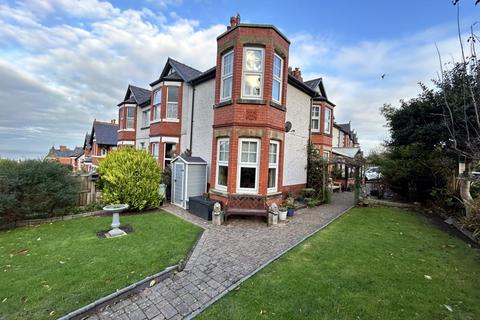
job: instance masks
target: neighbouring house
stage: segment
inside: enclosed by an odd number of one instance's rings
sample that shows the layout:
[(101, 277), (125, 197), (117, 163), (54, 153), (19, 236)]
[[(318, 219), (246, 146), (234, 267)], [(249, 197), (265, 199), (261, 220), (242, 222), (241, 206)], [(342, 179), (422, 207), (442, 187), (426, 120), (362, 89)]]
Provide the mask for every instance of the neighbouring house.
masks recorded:
[[(340, 159), (352, 159), (359, 154), (361, 154), (361, 151), (356, 132), (351, 127), (351, 122), (347, 123), (341, 124), (334, 123), (333, 128), (333, 138), (332, 155)], [(354, 169), (345, 162), (340, 160), (334, 166), (335, 182), (341, 185), (343, 189), (350, 189), (354, 184)]]
[(45, 158), (46, 160), (55, 161), (65, 165), (69, 165), (72, 167), (72, 171), (75, 172), (81, 170), (81, 159), (83, 156), (84, 152), (82, 147), (76, 147), (72, 150), (61, 144), (57, 150), (53, 145), (49, 152)]
[(118, 126), (113, 119), (111, 122), (103, 122), (94, 120), (92, 127), (91, 133), (87, 134), (84, 145), (85, 153), (89, 155), (85, 157), (84, 166), (89, 169), (84, 171), (93, 172), (95, 171), (99, 163), (111, 150), (115, 150), (117, 147)]
[(84, 154), (81, 160), (81, 170), (85, 172), (90, 172), (95, 171), (93, 167), (92, 166), (92, 161), (91, 152), (92, 150), (90, 142), (90, 133), (86, 132), (84, 140), (83, 147)]
[(150, 111), (151, 107), (150, 102), (151, 94), (150, 90), (131, 85), (128, 85), (124, 100), (118, 104), (118, 111), (119, 115), (118, 120), (118, 146), (133, 145), (140, 149), (148, 149), (149, 143)]
[[(119, 105), (119, 132), (118, 145), (135, 145), (139, 148), (146, 148), (156, 158), (161, 168), (165, 168), (177, 155), (189, 150), (188, 154), (207, 161), (207, 179), (210, 198), (225, 204), (230, 195), (244, 194), (262, 196), (268, 204), (275, 203), (280, 204), (287, 192), (299, 193), (306, 186), (307, 148), (310, 141), (328, 158), (333, 152), (335, 104), (328, 100), (322, 77), (304, 82), (299, 68), (288, 68), (290, 40), (273, 25), (265, 25), (241, 23), (238, 16), (231, 18), (229, 28), (217, 38), (216, 65), (203, 72), (173, 59), (168, 59), (159, 77), (150, 84), (152, 90), (129, 86), (123, 101)], [(186, 200), (173, 197), (171, 202), (179, 204)], [(150, 98), (145, 97), (150, 92)]]

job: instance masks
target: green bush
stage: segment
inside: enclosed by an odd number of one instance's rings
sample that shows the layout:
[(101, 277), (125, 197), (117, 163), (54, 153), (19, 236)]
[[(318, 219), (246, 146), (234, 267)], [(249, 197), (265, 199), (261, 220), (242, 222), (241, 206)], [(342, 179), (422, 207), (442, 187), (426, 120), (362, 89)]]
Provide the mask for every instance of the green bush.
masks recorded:
[(159, 189), (161, 173), (158, 165), (154, 158), (145, 151), (127, 147), (110, 153), (101, 162), (97, 170), (101, 176), (103, 187), (103, 202), (110, 204), (124, 203), (129, 205), (132, 210), (142, 210), (146, 208), (158, 207), (160, 203)]
[(55, 162), (36, 160), (31, 160), (19, 162), (4, 159), (0, 161), (0, 215), (3, 223), (7, 223), (39, 215), (53, 216), (55, 210), (74, 205), (76, 196), (77, 184), (72, 175), (69, 167)]

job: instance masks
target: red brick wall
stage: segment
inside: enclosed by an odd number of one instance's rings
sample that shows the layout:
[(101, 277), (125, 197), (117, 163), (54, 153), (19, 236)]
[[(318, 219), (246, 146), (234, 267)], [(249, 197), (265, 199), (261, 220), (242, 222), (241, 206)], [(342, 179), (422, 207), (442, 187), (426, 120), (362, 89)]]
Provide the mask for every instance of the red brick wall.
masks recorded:
[[(158, 122), (150, 124), (150, 136), (161, 136), (180, 137), (182, 123), (181, 122), (182, 117), (183, 101), (183, 84), (182, 82), (179, 88), (178, 107), (178, 116), (179, 122)], [(166, 118), (167, 96), (167, 86), (163, 84), (162, 89), (162, 93), (161, 116), (162, 119)], [(151, 116), (151, 122), (154, 118), (153, 101), (153, 97), (152, 95)]]
[[(128, 131), (121, 131), (121, 130), (126, 128), (127, 124), (127, 107), (123, 106), (121, 106), (120, 108), (119, 106), (118, 119), (118, 125), (119, 129), (118, 134), (118, 140), (120, 145), (120, 141), (135, 141), (136, 139), (137, 114), (137, 110), (138, 106), (134, 106), (135, 109), (134, 114), (134, 128), (132, 128)], [(123, 115), (123, 119), (122, 121), (120, 115), (122, 114)]]

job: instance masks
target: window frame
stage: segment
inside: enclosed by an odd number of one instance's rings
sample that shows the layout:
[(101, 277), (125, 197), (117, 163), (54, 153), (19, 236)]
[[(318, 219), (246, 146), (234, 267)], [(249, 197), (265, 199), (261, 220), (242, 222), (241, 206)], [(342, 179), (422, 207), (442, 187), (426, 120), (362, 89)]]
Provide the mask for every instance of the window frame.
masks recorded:
[[(312, 132), (320, 132), (321, 122), (320, 116), (321, 114), (321, 106), (319, 105), (312, 105), (311, 118), (311, 128)], [(318, 128), (314, 128), (313, 123), (314, 120), (318, 120)], [(318, 108), (318, 115), (316, 116), (314, 116), (314, 109)]]
[[(267, 191), (268, 193), (277, 192), (278, 190), (278, 186), (279, 166), (280, 142), (275, 140), (274, 140), (270, 140), (269, 145), (268, 161), (267, 182)], [(269, 179), (269, 173), (270, 169), (275, 169), (275, 182), (274, 187), (268, 187)], [(271, 144), (276, 145), (275, 163), (271, 163), (270, 160), (270, 156), (271, 154), (270, 150), (270, 146), (273, 145)]]
[[(167, 86), (167, 92), (166, 97), (167, 95), (166, 108), (166, 112), (165, 114), (166, 120), (178, 120), (179, 116), (179, 105), (180, 87), (178, 86)], [(169, 101), (169, 90), (172, 88), (176, 88), (177, 92), (177, 100), (178, 101), (174, 102)], [(176, 116), (175, 118), (171, 117), (169, 117), (169, 106), (172, 106), (170, 105), (175, 105), (176, 107)]]
[(177, 144), (173, 142), (165, 142), (164, 145), (164, 159), (163, 164), (165, 169), (166, 167), (166, 161), (168, 160), (170, 165), (171, 161), (175, 158), (173, 158), (168, 155), (167, 154), (167, 147), (166, 149), (167, 144), (169, 144), (173, 145), (171, 151), (176, 151), (176, 146)]
[[(162, 86), (155, 90), (154, 89), (152, 102), (153, 110), (153, 115), (151, 114), (152, 119), (153, 121), (157, 121), (161, 120), (161, 115), (162, 95), (162, 89), (163, 87)], [(158, 93), (159, 95), (160, 99), (159, 103), (155, 104), (155, 98), (157, 95)]]
[[(274, 52), (274, 56), (272, 64), (273, 64), (272, 69), (272, 100), (277, 103), (281, 104), (282, 100), (282, 96), (283, 76), (283, 66), (284, 62), (282, 57)], [(276, 80), (279, 84), (279, 98), (278, 100), (274, 98), (273, 93), (274, 88), (273, 84)], [(275, 72), (275, 58), (278, 58), (280, 61), (280, 76), (276, 76), (274, 70)]]
[(142, 128), (148, 128), (150, 126), (151, 110), (147, 108), (147, 109), (142, 111)]
[[(261, 140), (257, 138), (240, 138), (238, 144), (238, 150), (237, 173), (237, 193), (253, 194), (258, 193), (259, 182), (260, 156), (261, 144)], [(256, 163), (247, 162), (243, 162), (241, 157), (242, 153), (242, 148), (243, 142), (256, 142)], [(240, 187), (241, 183), (241, 168), (255, 168), (255, 184), (254, 188), (244, 188)]]
[(119, 128), (120, 130), (124, 129), (125, 125), (124, 127), (124, 121), (125, 117), (124, 112), (124, 108), (123, 106), (119, 108)]
[[(265, 49), (258, 47), (243, 47), (242, 76), (241, 97), (246, 99), (261, 100), (263, 99), (264, 73), (265, 67)], [(245, 53), (249, 50), (260, 51), (262, 60), (261, 61), (261, 71), (252, 71), (246, 69), (247, 54)], [(253, 95), (245, 95), (245, 89), (246, 77), (251, 75), (259, 75), (260, 77), (259, 96)]]
[[(216, 173), (215, 188), (219, 190), (226, 191), (227, 191), (228, 187), (228, 173), (227, 176), (227, 185), (221, 185), (219, 182), (219, 171), (220, 166), (224, 166), (229, 167), (230, 146), (230, 139), (228, 138), (219, 138), (217, 141), (217, 154)], [(224, 160), (220, 160), (220, 146), (222, 142), (227, 142), (228, 146), (228, 156), (226, 161)]]
[[(128, 106), (127, 108), (126, 106), (126, 115), (125, 120), (126, 118), (125, 125), (126, 123), (125, 129), (135, 129), (135, 119), (136, 107), (132, 106)], [(129, 116), (129, 111), (132, 110), (132, 116)], [(131, 126), (129, 126), (129, 121), (131, 121)]]
[(151, 153), (152, 155), (158, 163), (159, 157), (159, 149), (160, 143), (158, 142), (152, 142), (150, 143), (151, 149)]
[[(323, 124), (324, 128), (323, 129), (323, 133), (331, 134), (332, 126), (332, 118), (333, 110), (328, 107), (325, 107), (324, 110), (324, 119)], [(328, 121), (326, 116), (327, 114), (327, 109), (329, 114)], [(328, 129), (327, 131), (326, 125), (328, 122)]]
[[(221, 72), (220, 101), (224, 101), (228, 100), (232, 98), (233, 84), (233, 79), (234, 59), (234, 50), (231, 50), (222, 55), (222, 63)], [(232, 57), (232, 62), (231, 73), (227, 74), (224, 74), (225, 58), (231, 55)], [(224, 81), (229, 78), (231, 79), (231, 80), (229, 96), (223, 96)]]

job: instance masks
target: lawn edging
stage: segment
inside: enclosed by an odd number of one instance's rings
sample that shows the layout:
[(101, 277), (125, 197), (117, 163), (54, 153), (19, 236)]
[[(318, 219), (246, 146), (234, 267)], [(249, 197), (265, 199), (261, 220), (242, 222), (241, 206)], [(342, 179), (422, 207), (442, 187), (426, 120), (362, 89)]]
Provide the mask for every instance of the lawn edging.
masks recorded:
[(251, 273), (247, 275), (229, 287), (224, 291), (205, 304), (201, 307), (184, 318), (186, 319), (192, 319), (201, 313), (226, 295), (233, 290), (239, 286), (244, 282), (279, 258), (311, 237), (328, 226), (342, 216), (356, 206), (351, 206), (339, 214), (334, 218), (324, 225), (319, 228), (308, 234), (296, 243), (290, 246), (260, 266)]
[(170, 276), (177, 271), (178, 265), (174, 265), (166, 268), (162, 271), (153, 275), (147, 277), (115, 292), (99, 299), (85, 306), (71, 312), (57, 319), (60, 320), (81, 319), (94, 312), (123, 298), (124, 298), (149, 286), (151, 281), (155, 280), (155, 284), (156, 283)]
[(87, 217), (94, 216), (99, 216), (106, 215), (106, 212), (103, 210), (99, 210), (95, 211), (73, 214), (66, 214), (58, 216), (47, 218), (31, 219), (21, 220), (0, 226), (0, 230), (5, 230), (22, 227), (31, 226), (62, 221), (72, 220), (74, 219)]

